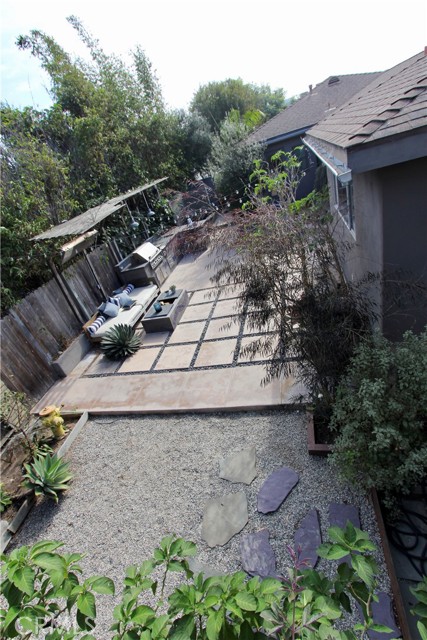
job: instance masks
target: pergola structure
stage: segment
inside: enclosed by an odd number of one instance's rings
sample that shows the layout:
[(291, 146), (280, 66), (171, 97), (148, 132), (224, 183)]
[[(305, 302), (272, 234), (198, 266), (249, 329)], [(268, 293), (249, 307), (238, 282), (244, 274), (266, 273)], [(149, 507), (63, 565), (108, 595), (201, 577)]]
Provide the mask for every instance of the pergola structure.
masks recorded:
[(163, 177), (152, 182), (138, 187), (123, 194), (115, 197), (97, 206), (90, 209), (85, 212), (46, 231), (32, 238), (34, 241), (51, 239), (68, 236), (79, 236), (99, 225), (103, 220), (123, 207), (128, 207), (127, 201), (140, 193), (145, 191), (167, 180), (167, 177)]

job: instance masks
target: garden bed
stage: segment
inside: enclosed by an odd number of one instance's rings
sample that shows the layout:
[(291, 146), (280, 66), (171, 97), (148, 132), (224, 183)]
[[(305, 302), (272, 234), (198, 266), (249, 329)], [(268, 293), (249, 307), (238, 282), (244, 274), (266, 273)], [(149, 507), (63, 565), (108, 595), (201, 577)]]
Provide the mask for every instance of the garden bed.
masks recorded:
[[(23, 436), (16, 434), (9, 438), (3, 448), (2, 457), (2, 479), (3, 488), (9, 495), (12, 503), (3, 511), (1, 519), (1, 552), (5, 549), (11, 537), (16, 532), (35, 503), (35, 499), (33, 491), (23, 486), (23, 465), (31, 461), (31, 454)], [(38, 426), (38, 421), (32, 426), (30, 438), (34, 438), (36, 433), (38, 441), (47, 444), (59, 458), (64, 456), (82, 428), (87, 421), (88, 415), (86, 411), (83, 415), (75, 414), (63, 415), (66, 435), (59, 439), (55, 439), (48, 427)]]

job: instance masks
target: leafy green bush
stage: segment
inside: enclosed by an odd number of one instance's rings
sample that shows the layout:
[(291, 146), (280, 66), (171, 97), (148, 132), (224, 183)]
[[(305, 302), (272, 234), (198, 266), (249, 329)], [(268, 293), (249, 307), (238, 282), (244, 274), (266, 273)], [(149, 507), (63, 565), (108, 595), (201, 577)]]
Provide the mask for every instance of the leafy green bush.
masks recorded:
[(415, 588), (410, 588), (411, 593), (415, 596), (417, 603), (411, 611), (412, 614), (418, 618), (417, 625), (421, 640), (427, 640), (427, 576), (424, 576), (422, 580), (419, 582)]
[(338, 433), (335, 443), (332, 461), (339, 469), (342, 476), (365, 489), (375, 488), (383, 495), (385, 504), (391, 508), (397, 495), (407, 493), (426, 475), (427, 467), (427, 329), (421, 334), (405, 333), (401, 342), (393, 343), (379, 335), (361, 344), (352, 360), (347, 374), (338, 390), (331, 425)]
[(31, 464), (23, 464), (26, 472), (23, 476), (25, 485), (29, 488), (35, 491), (35, 495), (44, 495), (58, 502), (58, 493), (68, 489), (73, 476), (69, 471), (69, 463), (62, 460), (55, 455), (46, 454), (48, 455), (38, 455)]
[[(164, 537), (151, 559), (127, 568), (121, 601), (113, 610), (112, 640), (159, 640), (163, 638), (174, 640), (261, 640), (267, 637), (286, 640), (324, 639), (356, 640), (359, 630), (362, 638), (367, 629), (386, 632), (391, 629), (372, 623), (371, 604), (375, 597), (377, 565), (369, 553), (375, 549), (365, 533), (348, 524), (345, 530), (333, 526), (329, 531), (332, 543), (322, 544), (318, 551), (321, 557), (336, 561), (350, 555), (350, 562), (341, 562), (332, 580), (315, 570), (306, 570), (297, 553), (290, 549), (293, 564), (288, 576), (281, 579), (248, 579), (244, 572), (204, 579), (203, 574), (195, 575), (190, 571), (187, 558), (196, 554), (196, 545), (176, 536)], [(94, 576), (80, 582), (80, 554), (61, 554), (57, 551), (63, 544), (55, 541), (43, 541), (31, 547), (21, 547), (2, 557), (2, 593), (9, 607), (0, 613), (1, 638), (38, 638), (46, 631), (46, 640), (95, 640), (89, 632), (95, 627), (96, 611), (95, 593), (114, 595), (115, 584), (106, 577)], [(343, 613), (351, 610), (350, 596), (361, 606), (364, 621), (346, 632), (335, 629), (337, 620), (342, 625)], [(185, 572), (187, 580), (175, 588), (164, 602), (167, 577), (170, 572)], [(155, 608), (146, 605), (140, 600), (145, 592), (158, 598)], [(72, 617), (67, 625), (64, 618), (68, 612)]]

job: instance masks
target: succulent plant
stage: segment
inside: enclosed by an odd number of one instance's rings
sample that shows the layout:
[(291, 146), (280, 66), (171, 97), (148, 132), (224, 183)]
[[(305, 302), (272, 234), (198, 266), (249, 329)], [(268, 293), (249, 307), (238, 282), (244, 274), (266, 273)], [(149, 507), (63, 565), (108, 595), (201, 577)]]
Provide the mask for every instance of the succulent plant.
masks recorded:
[(122, 359), (135, 353), (139, 349), (140, 343), (140, 338), (135, 333), (134, 329), (128, 325), (118, 324), (107, 332), (101, 342), (101, 350), (109, 359)]
[(0, 513), (3, 513), (6, 509), (12, 502), (10, 495), (8, 493), (4, 488), (4, 487), (3, 483), (0, 483)]
[(32, 463), (24, 464), (25, 471), (24, 478), (24, 483), (28, 488), (33, 489), (36, 495), (44, 495), (58, 502), (58, 493), (68, 489), (73, 476), (69, 471), (69, 463), (63, 461), (55, 455), (39, 456), (34, 459)]

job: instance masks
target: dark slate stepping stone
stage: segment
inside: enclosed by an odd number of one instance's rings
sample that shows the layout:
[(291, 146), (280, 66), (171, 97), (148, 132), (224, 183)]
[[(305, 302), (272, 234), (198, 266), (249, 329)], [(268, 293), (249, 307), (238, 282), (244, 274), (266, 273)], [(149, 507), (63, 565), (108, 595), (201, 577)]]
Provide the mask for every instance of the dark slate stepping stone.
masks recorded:
[(337, 526), (344, 529), (346, 527), (347, 521), (350, 521), (355, 528), (361, 529), (361, 527), (359, 515), (358, 508), (352, 505), (343, 504), (337, 503), (331, 503), (329, 506), (329, 518), (330, 526)]
[(226, 495), (220, 498), (209, 500), (205, 508), (202, 525), (202, 538), (212, 547), (225, 544), (246, 525), (248, 519), (247, 500), (244, 492), (239, 492)]
[(247, 534), (241, 537), (240, 549), (242, 565), (245, 572), (252, 576), (258, 576), (262, 578), (273, 577), (277, 577), (276, 568), (276, 559), (274, 551), (269, 542), (270, 533), (266, 528), (255, 533)]
[(250, 447), (234, 454), (220, 461), (220, 477), (234, 483), (244, 483), (250, 485), (256, 476), (257, 475), (256, 466), (256, 452), (255, 447)]
[(258, 511), (262, 513), (267, 513), (276, 511), (287, 497), (299, 480), (299, 475), (293, 469), (286, 467), (282, 467), (268, 476), (261, 488), (258, 495)]
[[(377, 595), (379, 599), (378, 602), (372, 602), (372, 617), (375, 623), (384, 625), (392, 629), (392, 632), (386, 633), (371, 630), (367, 632), (369, 640), (389, 640), (401, 637), (401, 633), (397, 626), (394, 618), (391, 599), (389, 595), (383, 592), (379, 592)], [(360, 615), (360, 619), (363, 620), (363, 614), (360, 606), (357, 602), (356, 605)]]
[(317, 549), (320, 545), (322, 541), (318, 513), (316, 509), (312, 509), (302, 520), (300, 526), (295, 533), (294, 540), (296, 550), (301, 549), (300, 556), (300, 560), (305, 560), (308, 568), (314, 568), (318, 561)]

